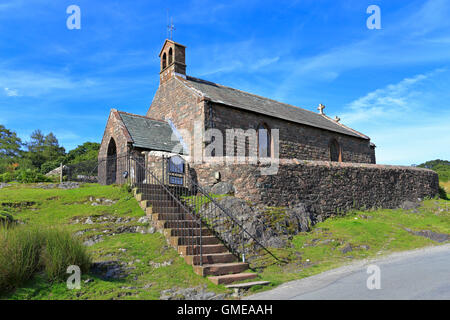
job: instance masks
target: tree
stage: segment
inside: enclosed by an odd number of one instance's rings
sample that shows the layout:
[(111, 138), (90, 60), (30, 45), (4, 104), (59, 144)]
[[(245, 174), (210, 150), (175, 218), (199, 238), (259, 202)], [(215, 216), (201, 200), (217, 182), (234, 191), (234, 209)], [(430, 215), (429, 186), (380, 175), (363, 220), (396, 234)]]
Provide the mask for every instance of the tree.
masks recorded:
[(98, 156), (98, 152), (100, 148), (100, 143), (86, 142), (85, 143), (70, 151), (68, 153), (66, 157), (66, 163), (69, 164), (74, 164), (89, 160), (97, 160)]
[(17, 135), (16, 133), (8, 129), (4, 125), (0, 125), (0, 174), (6, 170), (7, 166), (18, 161), (21, 154), (22, 141)]
[(0, 157), (4, 158), (8, 158), (12, 159), (20, 156), (20, 152), (22, 145), (22, 140), (18, 137), (16, 133), (4, 127), (4, 125), (0, 125)]
[(45, 136), (40, 130), (35, 130), (31, 135), (31, 139), (26, 145), (28, 151), (26, 155), (26, 158), (30, 159), (33, 166), (38, 169), (41, 170), (42, 165), (47, 162), (52, 162), (52, 165), (57, 164), (63, 161), (65, 154), (65, 149), (59, 145), (59, 143), (55, 135), (51, 132)]

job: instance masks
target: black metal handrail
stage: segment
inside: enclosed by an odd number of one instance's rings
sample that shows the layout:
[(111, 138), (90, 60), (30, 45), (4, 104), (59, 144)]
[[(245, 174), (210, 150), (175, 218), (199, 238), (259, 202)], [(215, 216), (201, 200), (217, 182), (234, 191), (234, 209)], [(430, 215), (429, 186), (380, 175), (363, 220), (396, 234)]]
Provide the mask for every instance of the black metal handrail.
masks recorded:
[[(244, 227), (243, 221), (239, 221), (233, 214), (219, 203), (207, 192), (191, 177), (187, 168), (185, 168), (183, 184), (177, 187), (187, 188), (189, 185), (191, 200), (182, 199), (182, 194), (176, 186), (169, 186), (169, 180), (165, 175), (169, 175), (168, 166), (168, 162), (170, 158), (162, 157), (161, 179), (157, 177), (157, 174), (151, 171), (146, 164), (141, 163), (142, 159), (138, 159), (130, 155), (129, 160), (132, 160), (145, 172), (144, 177), (151, 177), (152, 180), (163, 188), (166, 193), (171, 197), (173, 201), (183, 209), (185, 213), (192, 215), (199, 226), (200, 234), (197, 245), (200, 251), (198, 254), (200, 259), (200, 266), (203, 262), (203, 251), (202, 226), (203, 224), (210, 228), (223, 243), (238, 255), (237, 250), (233, 250), (233, 245), (227, 241), (225, 232), (221, 233), (219, 229), (208, 225), (208, 218), (211, 218), (211, 212), (215, 213), (214, 219), (224, 222), (232, 222), (233, 227), (238, 229), (237, 233), (242, 234), (242, 246), (243, 244), (242, 256), (245, 256), (244, 241), (244, 234), (253, 240), (255, 244), (261, 248), (278, 262), (283, 262)], [(208, 201), (208, 209), (210, 212), (203, 213), (200, 209), (204, 204), (205, 197)], [(135, 182), (138, 186), (140, 182)], [(130, 168), (131, 164), (126, 165)], [(170, 189), (175, 187), (174, 191)]]
[[(234, 225), (239, 227), (241, 230), (241, 232), (246, 234), (255, 241), (255, 243), (259, 246), (271, 256), (279, 262), (284, 262), (281, 260), (266, 247), (263, 245), (243, 226), (243, 222), (240, 222), (230, 211), (226, 209), (220, 204), (212, 197), (211, 197), (209, 193), (205, 192), (205, 190), (189, 176), (187, 174), (187, 177), (189, 180), (202, 195), (207, 197), (209, 201), (222, 211), (225, 215), (233, 221)], [(218, 235), (222, 241), (226, 241), (220, 236), (220, 232)]]

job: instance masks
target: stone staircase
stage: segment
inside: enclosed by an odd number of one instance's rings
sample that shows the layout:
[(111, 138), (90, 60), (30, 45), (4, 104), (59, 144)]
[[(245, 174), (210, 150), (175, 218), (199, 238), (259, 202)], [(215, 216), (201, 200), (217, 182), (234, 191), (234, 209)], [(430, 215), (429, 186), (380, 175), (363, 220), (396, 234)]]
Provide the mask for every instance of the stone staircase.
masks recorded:
[(192, 265), (195, 273), (206, 277), (214, 283), (227, 285), (232, 283), (256, 278), (258, 274), (246, 272), (249, 268), (248, 263), (239, 262), (238, 258), (229, 251), (213, 233), (212, 231), (205, 226), (199, 224), (191, 213), (187, 213), (185, 209), (174, 201), (171, 195), (160, 185), (144, 185), (134, 189), (134, 195), (141, 207), (151, 219), (156, 227), (163, 233), (172, 247), (175, 248), (188, 264)]

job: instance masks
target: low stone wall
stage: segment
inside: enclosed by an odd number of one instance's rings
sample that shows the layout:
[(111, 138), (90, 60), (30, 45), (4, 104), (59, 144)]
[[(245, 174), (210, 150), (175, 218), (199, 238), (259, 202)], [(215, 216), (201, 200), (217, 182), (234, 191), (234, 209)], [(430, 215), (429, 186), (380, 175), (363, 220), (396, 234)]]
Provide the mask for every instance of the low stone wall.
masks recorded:
[(278, 173), (274, 175), (261, 175), (261, 166), (257, 165), (233, 164), (224, 165), (220, 164), (201, 164), (193, 166), (199, 183), (204, 186), (209, 186), (217, 182), (213, 174), (218, 171), (221, 176), (221, 181), (232, 183), (236, 191), (236, 197), (252, 201), (253, 203), (269, 206), (277, 206), (291, 207), (303, 202), (320, 220), (329, 216), (355, 208), (396, 208), (403, 202), (407, 200), (414, 201), (428, 197), (435, 197), (438, 193), (438, 177), (436, 173), (430, 170), (412, 167), (369, 164), (341, 163), (317, 161), (304, 161), (303, 160), (280, 160)]

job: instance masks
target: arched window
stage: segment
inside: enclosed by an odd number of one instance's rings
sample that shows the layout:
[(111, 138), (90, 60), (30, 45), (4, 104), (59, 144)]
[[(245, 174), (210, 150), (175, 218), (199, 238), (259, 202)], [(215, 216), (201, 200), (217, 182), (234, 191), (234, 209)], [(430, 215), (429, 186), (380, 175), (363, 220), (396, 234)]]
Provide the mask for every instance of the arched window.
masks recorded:
[(342, 155), (341, 148), (339, 144), (336, 139), (332, 139), (334, 140), (331, 140), (329, 148), (330, 148), (330, 160), (336, 162), (342, 162)]
[(168, 65), (171, 65), (173, 60), (173, 52), (171, 47), (169, 50)]
[(258, 127), (258, 156), (263, 158), (267, 157), (271, 157), (271, 141), (270, 132), (268, 126), (264, 124), (260, 124)]
[(162, 70), (164, 70), (166, 68), (167, 64), (167, 62), (166, 53), (163, 54), (162, 63)]

